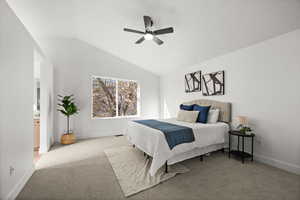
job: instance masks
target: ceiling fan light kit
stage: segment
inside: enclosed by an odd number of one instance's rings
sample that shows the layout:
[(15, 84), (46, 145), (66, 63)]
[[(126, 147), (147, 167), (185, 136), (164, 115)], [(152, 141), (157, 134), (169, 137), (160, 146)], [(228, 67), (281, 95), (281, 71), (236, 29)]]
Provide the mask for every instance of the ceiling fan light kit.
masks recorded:
[(146, 40), (152, 40), (154, 36), (152, 34), (148, 33), (146, 33), (144, 37), (145, 37)]
[(153, 22), (151, 18), (152, 17), (146, 16), (143, 17), (144, 20), (145, 30), (144, 32), (142, 31), (126, 28), (123, 29), (124, 31), (133, 33), (142, 34), (143, 36), (134, 43), (138, 44), (142, 43), (145, 40), (151, 40), (155, 42), (155, 43), (159, 45), (163, 44), (163, 41), (161, 40), (157, 37), (155, 36), (159, 35), (171, 33), (175, 32), (174, 31), (173, 27), (166, 28), (153, 31), (151, 29), (152, 25), (153, 27)]

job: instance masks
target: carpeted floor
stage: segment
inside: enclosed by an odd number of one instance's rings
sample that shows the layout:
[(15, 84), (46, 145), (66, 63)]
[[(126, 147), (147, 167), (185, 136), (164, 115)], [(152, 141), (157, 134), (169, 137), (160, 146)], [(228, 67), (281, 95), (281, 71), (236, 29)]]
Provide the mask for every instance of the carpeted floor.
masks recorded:
[(128, 145), (124, 137), (105, 137), (96, 139), (82, 140), (72, 145), (64, 146), (57, 145), (48, 153), (42, 156), (40, 160), (37, 164), (37, 170), (20, 193), (17, 199), (37, 199), (41, 200), (45, 199), (54, 200), (59, 199), (63, 200), (74, 199), (149, 199), (170, 199), (174, 200), (178, 199), (217, 200), (236, 200), (300, 200), (300, 176), (293, 174), (262, 164), (255, 162), (248, 162), (244, 165), (234, 159), (230, 159), (222, 153), (218, 152), (204, 158), (204, 162), (200, 162), (198, 158), (188, 160), (183, 162), (191, 171), (177, 176), (152, 188), (127, 198), (123, 194), (116, 177), (106, 156), (102, 150), (123, 145)]
[(181, 174), (185, 173), (189, 171), (183, 164), (177, 163), (168, 167), (168, 173), (165, 173), (165, 168), (163, 167), (156, 172), (154, 176), (150, 176), (150, 170), (152, 159), (144, 155), (144, 153), (137, 149), (130, 146), (122, 146), (109, 149), (105, 149), (104, 151), (112, 167), (125, 196), (127, 197), (131, 196), (155, 186), (176, 176), (176, 174)]

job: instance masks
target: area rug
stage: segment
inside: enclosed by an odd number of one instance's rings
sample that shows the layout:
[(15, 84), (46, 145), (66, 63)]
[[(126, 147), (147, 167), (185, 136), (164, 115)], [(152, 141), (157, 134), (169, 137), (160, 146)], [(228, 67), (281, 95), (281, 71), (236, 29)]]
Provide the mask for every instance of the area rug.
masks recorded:
[(151, 159), (147, 159), (142, 152), (137, 149), (130, 146), (124, 146), (116, 148), (108, 149), (104, 150), (105, 153), (109, 161), (118, 180), (120, 185), (123, 192), (126, 197), (130, 196), (157, 185), (162, 182), (167, 180), (173, 177), (177, 174), (184, 173), (190, 171), (186, 167), (181, 164), (175, 164), (168, 167), (168, 173), (164, 173), (164, 167), (158, 170), (155, 176), (150, 176), (149, 171), (151, 163)]

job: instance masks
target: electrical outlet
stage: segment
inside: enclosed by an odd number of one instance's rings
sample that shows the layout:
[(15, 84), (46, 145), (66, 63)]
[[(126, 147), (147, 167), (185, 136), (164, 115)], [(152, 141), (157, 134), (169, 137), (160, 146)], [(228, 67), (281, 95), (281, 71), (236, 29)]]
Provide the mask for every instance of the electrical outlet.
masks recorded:
[(15, 171), (14, 167), (10, 166), (9, 169), (9, 173), (11, 177), (13, 175)]

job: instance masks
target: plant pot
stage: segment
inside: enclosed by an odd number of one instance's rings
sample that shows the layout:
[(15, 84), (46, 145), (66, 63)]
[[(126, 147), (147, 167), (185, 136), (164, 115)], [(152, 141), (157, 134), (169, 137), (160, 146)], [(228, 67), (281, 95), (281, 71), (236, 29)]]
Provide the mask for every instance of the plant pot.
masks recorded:
[(75, 135), (72, 133), (68, 133), (70, 134), (63, 134), (61, 137), (61, 144), (67, 145), (65, 144), (71, 144), (75, 143), (76, 139)]

